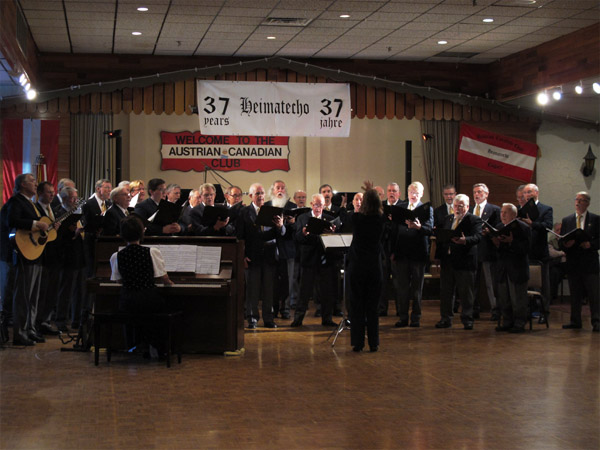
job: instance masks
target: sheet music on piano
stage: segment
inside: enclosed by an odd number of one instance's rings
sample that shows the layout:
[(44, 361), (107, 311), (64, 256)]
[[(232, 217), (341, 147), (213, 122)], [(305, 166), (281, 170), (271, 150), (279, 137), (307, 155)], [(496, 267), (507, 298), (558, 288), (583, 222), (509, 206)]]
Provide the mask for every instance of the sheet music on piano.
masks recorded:
[[(164, 245), (157, 244), (153, 245), (144, 245), (144, 247), (152, 248), (153, 247), (159, 249), (165, 262), (165, 268), (167, 272), (193, 272), (197, 274), (218, 275), (220, 272), (221, 252), (222, 248), (218, 246), (175, 245)], [(125, 247), (121, 246), (119, 251)]]
[(201, 274), (218, 275), (220, 271), (221, 254), (222, 248), (219, 246), (197, 246), (196, 267), (196, 273)]

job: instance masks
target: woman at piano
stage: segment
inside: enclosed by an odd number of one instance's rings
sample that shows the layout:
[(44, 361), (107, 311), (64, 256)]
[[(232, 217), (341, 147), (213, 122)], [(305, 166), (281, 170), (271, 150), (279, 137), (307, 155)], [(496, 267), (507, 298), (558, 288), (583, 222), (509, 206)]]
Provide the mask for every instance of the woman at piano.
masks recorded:
[[(156, 281), (161, 282), (166, 286), (174, 285), (165, 269), (165, 263), (159, 249), (140, 246), (144, 233), (144, 227), (140, 218), (133, 214), (122, 219), (120, 226), (120, 234), (127, 244), (125, 248), (111, 256), (110, 263), (112, 272), (110, 280), (122, 282), (119, 304), (119, 310), (130, 313), (159, 313), (168, 311), (167, 303), (157, 290)], [(142, 330), (142, 338), (151, 344), (165, 341), (159, 336), (153, 335), (152, 330)]]

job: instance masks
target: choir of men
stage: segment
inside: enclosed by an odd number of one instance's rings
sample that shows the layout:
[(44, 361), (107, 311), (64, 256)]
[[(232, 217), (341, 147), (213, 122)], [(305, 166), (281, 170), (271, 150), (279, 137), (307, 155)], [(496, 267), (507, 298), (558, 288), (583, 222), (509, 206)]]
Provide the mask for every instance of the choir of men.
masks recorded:
[[(440, 319), (435, 328), (452, 327), (454, 292), (458, 292), (462, 301), (461, 320), (465, 330), (474, 329), (474, 297), (478, 290), (477, 271), (483, 276), (494, 319), (499, 319), (497, 331), (522, 332), (527, 318), (527, 289), (530, 261), (537, 261), (542, 265), (543, 295), (541, 323), (545, 320), (549, 311), (548, 249), (547, 230), (552, 224), (552, 208), (539, 202), (539, 188), (531, 183), (517, 189), (518, 207), (508, 202), (500, 208), (487, 202), (489, 190), (484, 183), (476, 183), (473, 188), (474, 205), (469, 208), (469, 198), (450, 185), (443, 187), (444, 204), (434, 210), (430, 206), (426, 218), (395, 223), (388, 217), (383, 243), (388, 274), (393, 273), (398, 328), (420, 326), (423, 280), (429, 253), (429, 240), (435, 229), (443, 230), (438, 238), (436, 256), (441, 262), (440, 299)], [(309, 232), (307, 226), (311, 218), (331, 220), (336, 215), (343, 220), (341, 232), (351, 232), (352, 212), (332, 203), (333, 189), (326, 183), (310, 199), (310, 212), (295, 217), (291, 210), (306, 205), (306, 192), (298, 189), (290, 201), (285, 181), (277, 180), (270, 187), (268, 203), (263, 185), (255, 183), (249, 189), (251, 205), (243, 206), (241, 188), (232, 185), (225, 191), (226, 205), (215, 205), (216, 187), (207, 182), (191, 192), (180, 221), (164, 225), (153, 225), (153, 218), (162, 200), (177, 201), (181, 191), (178, 184), (167, 184), (161, 178), (148, 181), (149, 198), (137, 204), (135, 213), (146, 219), (147, 235), (175, 235), (179, 234), (236, 236), (245, 242), (246, 318), (250, 329), (256, 328), (261, 318), (264, 327), (277, 328), (274, 318), (288, 319), (296, 302), (292, 327), (302, 326), (310, 297), (321, 302), (322, 326), (336, 326), (332, 319), (336, 304), (338, 255), (324, 250), (318, 235)], [(111, 191), (111, 182), (102, 178), (95, 183), (95, 191), (82, 209), (83, 218), (57, 230), (56, 241), (48, 243), (41, 257), (30, 260), (19, 250), (15, 260), (6, 236), (11, 229), (26, 232), (46, 232), (49, 223), (77, 208), (78, 193), (72, 180), (62, 179), (57, 197), (50, 182), (37, 183), (32, 174), (20, 174), (15, 181), (15, 193), (2, 209), (2, 307), (7, 311), (7, 271), (15, 266), (13, 305), (13, 344), (27, 346), (45, 341), (43, 335), (67, 331), (67, 323), (77, 329), (85, 312), (91, 309), (89, 296), (85, 292), (85, 269), (89, 263), (91, 244), (97, 235), (118, 235), (120, 220), (131, 213), (129, 183), (121, 183)], [(560, 249), (564, 252), (571, 296), (571, 318), (565, 329), (582, 329), (581, 306), (586, 298), (589, 302), (593, 332), (599, 332), (599, 255), (600, 217), (588, 211), (591, 199), (585, 191), (575, 196), (575, 213), (562, 219)], [(411, 210), (422, 207), (423, 184), (415, 182), (408, 186), (406, 200), (401, 202), (398, 183), (388, 183), (386, 205), (394, 205)], [(268, 226), (256, 224), (260, 209), (264, 204), (284, 209)], [(534, 219), (517, 211), (532, 198), (540, 214)], [(208, 224), (202, 218), (207, 207), (229, 211)], [(383, 295), (380, 304), (379, 315), (387, 315), (387, 298)], [(360, 208), (361, 193), (351, 199), (355, 209)], [(32, 200), (37, 193), (37, 204)]]

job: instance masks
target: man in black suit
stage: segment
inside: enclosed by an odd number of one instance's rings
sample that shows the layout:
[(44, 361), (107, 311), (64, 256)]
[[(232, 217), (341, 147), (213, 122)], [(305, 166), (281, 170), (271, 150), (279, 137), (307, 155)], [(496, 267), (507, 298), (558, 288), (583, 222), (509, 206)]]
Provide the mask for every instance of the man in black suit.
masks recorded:
[[(292, 300), (293, 288), (294, 265), (296, 253), (296, 249), (295, 242), (293, 238), (295, 230), (295, 217), (284, 214), (284, 222), (287, 232), (277, 238), (278, 259), (273, 307), (275, 318), (280, 311), (282, 319), (290, 319), (290, 305)], [(265, 203), (266, 205), (284, 208), (284, 211), (293, 209), (297, 207), (295, 203), (290, 201), (285, 182), (281, 180), (277, 180), (270, 186), (270, 200)], [(292, 302), (296, 302), (295, 294)]]
[(481, 239), (482, 227), (482, 222), (480, 218), (468, 212), (469, 204), (469, 197), (464, 194), (457, 194), (453, 202), (454, 214), (447, 217), (443, 228), (453, 230), (461, 235), (453, 237), (448, 242), (438, 242), (436, 249), (436, 258), (441, 260), (440, 294), (441, 300), (440, 306), (441, 320), (436, 324), (436, 328), (448, 328), (452, 326), (454, 292), (456, 288), (462, 303), (461, 319), (465, 330), (473, 330), (473, 320), (474, 282), (477, 265), (477, 245)]
[[(474, 290), (475, 294), (474, 313), (474, 318), (479, 318), (481, 305), (481, 299), (479, 298), (481, 277), (483, 277), (491, 310), (491, 316), (490, 320), (497, 321), (499, 317), (499, 313), (497, 309), (495, 290), (497, 291), (495, 275), (495, 263), (497, 259), (496, 248), (489, 239), (482, 239), (477, 246), (477, 257), (478, 265)], [(474, 203), (469, 212), (474, 214), (494, 227), (500, 222), (500, 207), (492, 204), (487, 201), (489, 194), (489, 188), (483, 183), (478, 183), (473, 186), (473, 193)]]
[(245, 241), (245, 249), (246, 307), (245, 314), (248, 321), (248, 328), (255, 329), (259, 318), (258, 302), (262, 299), (262, 315), (263, 323), (266, 328), (276, 328), (277, 326), (274, 321), (272, 309), (277, 258), (277, 250), (276, 239), (287, 232), (283, 220), (283, 216), (273, 216), (273, 227), (255, 225), (260, 208), (264, 205), (265, 193), (264, 188), (259, 183), (255, 183), (250, 186), (249, 193), (252, 203), (241, 210), (237, 220), (236, 231), (238, 239)]
[[(40, 293), (42, 273), (42, 262), (41, 257), (34, 260), (27, 260), (19, 250), (17, 260), (15, 278), (15, 289), (13, 299), (13, 345), (31, 346), (38, 342), (46, 342), (36, 329), (36, 315)], [(15, 178), (14, 191), (7, 214), (8, 227), (13, 231), (18, 230), (47, 232), (48, 224), (41, 221), (42, 214), (32, 201), (32, 197), (36, 195), (37, 183), (35, 177), (29, 173), (19, 175)]]
[[(85, 286), (86, 279), (85, 268), (84, 244), (82, 236), (83, 230), (83, 224), (79, 221), (69, 226), (60, 226), (57, 235), (57, 244), (60, 249), (60, 257), (57, 264), (60, 269), (58, 292), (58, 299), (56, 307), (55, 323), (60, 331), (68, 332), (67, 323), (70, 323), (73, 329), (78, 329), (81, 321), (82, 313), (91, 309), (91, 299), (86, 295)], [(61, 205), (54, 210), (56, 216), (60, 216), (73, 210), (78, 202), (78, 194), (75, 188), (67, 186), (60, 191)], [(69, 309), (72, 313), (69, 318)]]
[(188, 200), (184, 203), (183, 210), (181, 217), (181, 221), (185, 228), (185, 232), (191, 232), (191, 219), (190, 214), (194, 207), (201, 203), (200, 191), (196, 189), (193, 189), (189, 191)]
[(434, 209), (434, 227), (443, 227), (446, 217), (454, 213), (453, 206), (453, 201), (456, 194), (456, 190), (454, 184), (448, 184), (443, 187), (443, 192), (444, 204)]
[[(382, 242), (383, 250), (382, 255), (383, 281), (380, 298), (378, 311), (380, 316), (387, 316), (389, 303), (388, 293), (391, 285), (391, 289), (394, 293), (394, 298), (397, 299), (396, 284), (395, 282), (390, 283), (390, 277), (392, 274), (392, 264), (391, 260), (392, 250), (392, 239), (396, 232), (395, 224), (388, 218), (384, 223), (384, 228), (382, 238)], [(400, 195), (400, 189), (398, 184), (394, 182), (390, 182), (387, 186), (387, 199), (381, 202), (385, 209), (386, 205), (392, 206), (395, 205), (399, 206), (401, 204)], [(397, 308), (396, 315), (400, 314)]]
[(335, 292), (334, 288), (337, 281), (334, 262), (326, 254), (319, 236), (308, 232), (307, 225), (312, 216), (323, 220), (323, 206), (325, 201), (322, 194), (313, 194), (310, 204), (313, 211), (300, 215), (296, 222), (295, 238), (299, 244), (300, 252), (301, 273), (299, 295), (296, 307), (294, 320), (290, 326), (297, 327), (302, 325), (305, 314), (308, 308), (308, 301), (313, 292), (315, 284), (320, 286), (322, 325), (327, 326), (338, 326), (332, 319), (335, 300)]
[[(433, 231), (433, 211), (429, 206), (428, 219), (422, 222), (417, 217), (414, 221), (408, 220), (403, 223), (396, 224), (395, 234), (392, 238), (392, 245), (391, 264), (396, 292), (396, 308), (399, 313), (399, 319), (395, 326), (400, 328), (409, 326), (409, 312), (410, 302), (412, 298), (412, 311), (410, 315), (410, 327), (420, 327), (422, 293), (426, 263), (429, 259), (429, 237)], [(399, 206), (411, 210), (413, 210), (423, 205), (421, 201), (424, 191), (424, 186), (417, 181), (408, 185), (408, 199)]]
[[(43, 334), (55, 335), (59, 334), (58, 330), (51, 323), (53, 314), (55, 310), (58, 298), (58, 282), (60, 275), (60, 268), (58, 263), (61, 251), (57, 240), (47, 242), (42, 255), (42, 276), (39, 301), (36, 317), (36, 329), (38, 333)], [(54, 197), (54, 186), (49, 181), (42, 181), (37, 187), (37, 206), (39, 211), (53, 223), (57, 218), (51, 206), (51, 203)]]
[[(518, 228), (517, 232), (511, 232), (507, 235), (503, 234), (493, 237), (489, 233), (484, 240), (490, 240), (497, 249), (498, 253), (498, 261), (496, 267), (497, 274), (499, 309), (503, 322), (496, 327), (496, 331), (507, 331), (513, 333), (519, 333), (524, 331), (524, 327), (527, 320), (527, 283), (529, 279), (529, 266), (528, 255), (531, 238), (531, 229), (518, 219), (515, 223)], [(510, 203), (503, 203), (500, 214), (501, 222), (496, 228), (501, 229), (517, 218), (517, 207)]]
[(95, 245), (97, 237), (101, 232), (103, 217), (105, 213), (111, 205), (109, 198), (112, 187), (111, 182), (106, 179), (98, 179), (95, 184), (95, 192), (86, 202), (82, 207), (84, 230), (84, 243), (86, 262), (86, 275), (89, 279), (94, 275), (93, 273), (95, 254)]
[(115, 236), (120, 234), (120, 221), (130, 214), (129, 206), (130, 196), (130, 189), (126, 186), (118, 186), (110, 192), (110, 199), (112, 203), (111, 207), (106, 212), (104, 216), (102, 232), (102, 236)]
[(549, 307), (551, 296), (549, 269), (549, 255), (548, 246), (547, 229), (552, 229), (553, 223), (553, 208), (539, 202), (539, 188), (534, 184), (526, 184), (523, 190), (526, 202), (533, 198), (536, 204), (539, 213), (539, 217), (533, 221), (527, 216), (521, 220), (530, 226), (532, 233), (532, 241), (529, 255), (530, 263), (537, 261), (541, 264), (542, 276), (542, 313), (540, 316), (539, 323), (545, 323), (550, 312)]
[(230, 217), (226, 217), (225, 220), (219, 220), (217, 219), (215, 223), (209, 225), (203, 224), (203, 217), (205, 206), (215, 206), (216, 191), (215, 186), (209, 183), (204, 183), (199, 188), (201, 202), (193, 208), (189, 215), (191, 220), (191, 230), (192, 234), (200, 236), (227, 236), (235, 234), (235, 228)]
[[(146, 221), (157, 212), (159, 203), (166, 197), (166, 188), (165, 181), (159, 178), (154, 178), (149, 181), (147, 185), (149, 197), (140, 203), (139, 201), (135, 207), (134, 212)], [(147, 223), (145, 234), (149, 236), (156, 236), (178, 234), (185, 230), (185, 224), (173, 223), (164, 225), (160, 224), (156, 224), (152, 222)]]
[(566, 238), (561, 240), (560, 243), (566, 254), (566, 267), (571, 297), (571, 315), (569, 324), (563, 325), (563, 329), (578, 329), (582, 328), (581, 312), (583, 299), (587, 296), (591, 314), (591, 321), (594, 332), (600, 332), (599, 289), (599, 263), (598, 256), (600, 232), (600, 216), (587, 211), (592, 198), (588, 193), (583, 191), (576, 194), (575, 203), (575, 213), (562, 219), (561, 232), (563, 236), (580, 227), (585, 233), (585, 238), (577, 240)]
[(8, 212), (12, 197), (0, 208), (0, 312), (3, 317), (3, 326), (7, 336), (8, 334), (7, 324), (12, 318), (12, 308), (13, 288), (15, 272), (15, 261), (16, 255), (13, 248), (10, 237), (10, 228), (8, 224)]

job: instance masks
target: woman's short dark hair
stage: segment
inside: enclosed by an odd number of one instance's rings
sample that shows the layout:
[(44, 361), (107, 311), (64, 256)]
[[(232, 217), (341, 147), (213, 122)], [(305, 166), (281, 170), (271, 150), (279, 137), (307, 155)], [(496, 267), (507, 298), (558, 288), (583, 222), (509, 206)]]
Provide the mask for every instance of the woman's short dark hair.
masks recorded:
[(123, 239), (127, 242), (133, 242), (138, 241), (142, 239), (144, 235), (144, 226), (142, 220), (138, 216), (134, 215), (130, 215), (121, 220), (120, 225), (120, 234)]
[(360, 213), (367, 215), (380, 215), (383, 213), (383, 209), (382, 204), (377, 191), (373, 189), (367, 189), (363, 196), (363, 199), (360, 210)]

